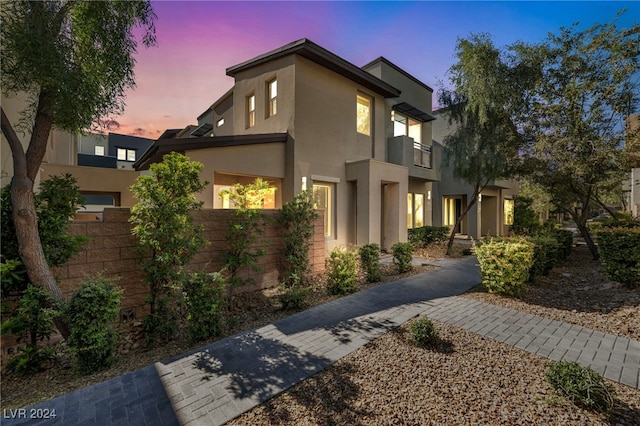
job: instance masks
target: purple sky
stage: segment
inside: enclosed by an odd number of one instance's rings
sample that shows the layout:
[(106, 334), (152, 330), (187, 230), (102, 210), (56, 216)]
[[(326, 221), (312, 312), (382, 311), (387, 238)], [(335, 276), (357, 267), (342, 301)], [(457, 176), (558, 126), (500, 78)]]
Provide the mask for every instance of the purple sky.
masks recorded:
[(140, 45), (135, 69), (137, 88), (127, 94), (125, 114), (116, 118), (121, 126), (116, 132), (156, 139), (166, 128), (180, 128), (197, 123), (196, 117), (233, 86), (233, 78), (225, 76), (225, 69), (298, 39), (306, 37), (348, 61), (360, 66), (382, 55), (436, 90), (446, 78), (446, 71), (455, 62), (454, 51), (456, 39), (474, 33), (489, 32), (498, 47), (520, 40), (530, 42), (542, 41), (549, 32), (557, 33), (559, 28), (577, 22), (584, 28), (611, 20), (621, 8), (628, 9), (619, 24), (627, 26), (640, 21), (640, 2), (598, 2), (584, 1), (562, 2), (487, 2), (431, 1), (409, 2), (288, 2), (154, 1), (153, 6), (158, 18), (156, 22), (158, 46), (147, 50)]

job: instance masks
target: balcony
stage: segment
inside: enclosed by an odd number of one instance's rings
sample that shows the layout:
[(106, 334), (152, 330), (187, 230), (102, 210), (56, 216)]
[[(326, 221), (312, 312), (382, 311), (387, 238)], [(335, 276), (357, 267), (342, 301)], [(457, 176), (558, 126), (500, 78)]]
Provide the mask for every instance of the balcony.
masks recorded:
[(432, 146), (415, 142), (412, 138), (405, 136), (398, 136), (387, 139), (387, 161), (391, 163), (401, 165), (407, 167), (409, 172), (409, 176), (432, 181), (440, 181), (438, 170), (438, 153), (434, 152)]

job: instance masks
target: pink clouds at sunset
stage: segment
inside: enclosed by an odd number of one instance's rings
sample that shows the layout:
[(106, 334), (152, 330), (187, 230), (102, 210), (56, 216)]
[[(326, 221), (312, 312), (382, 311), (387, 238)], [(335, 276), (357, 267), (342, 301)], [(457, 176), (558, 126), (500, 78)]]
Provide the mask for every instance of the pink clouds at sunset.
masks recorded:
[(453, 64), (456, 39), (474, 33), (486, 32), (492, 34), (496, 45), (504, 45), (520, 40), (533, 42), (542, 40), (547, 34), (578, 21), (587, 26), (612, 19), (618, 10), (627, 7), (622, 24), (637, 21), (640, 14), (640, 3), (634, 2), (309, 2), (280, 2), (158, 1), (152, 3), (158, 18), (156, 22), (158, 46), (147, 49), (139, 47), (135, 71), (137, 87), (127, 93), (127, 107), (123, 115), (115, 118), (120, 124), (119, 133), (156, 138), (167, 128), (181, 128), (197, 122), (197, 117), (235, 83), (224, 73), (227, 68), (301, 38), (308, 38), (359, 67), (380, 56), (384, 56), (436, 90), (446, 78), (446, 71)]

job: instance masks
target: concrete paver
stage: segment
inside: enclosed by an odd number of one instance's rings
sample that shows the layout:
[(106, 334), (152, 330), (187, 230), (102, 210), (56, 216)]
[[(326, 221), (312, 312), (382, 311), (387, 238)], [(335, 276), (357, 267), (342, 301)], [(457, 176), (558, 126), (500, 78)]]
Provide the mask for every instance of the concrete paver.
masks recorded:
[[(420, 315), (451, 324), (554, 360), (575, 360), (614, 380), (638, 389), (640, 378), (640, 342), (610, 335), (457, 296), (481, 281), (475, 259), (468, 257), (463, 259), (441, 259), (429, 262), (440, 267), (435, 270), (369, 289), (290, 316), (261, 327), (225, 339), (99, 384), (58, 397), (20, 412), (3, 412), (2, 425), (13, 425), (216, 425), (224, 423), (321, 370), (413, 317)], [(56, 418), (35, 418), (54, 411)], [(414, 258), (414, 265), (422, 264), (424, 259)]]

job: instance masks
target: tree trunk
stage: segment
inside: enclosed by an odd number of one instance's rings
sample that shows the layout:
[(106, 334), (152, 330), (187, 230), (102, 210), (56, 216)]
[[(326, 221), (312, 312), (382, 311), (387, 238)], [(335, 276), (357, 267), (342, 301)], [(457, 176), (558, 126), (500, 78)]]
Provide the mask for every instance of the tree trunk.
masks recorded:
[[(1, 128), (11, 148), (14, 168), (14, 174), (11, 184), (11, 198), (16, 235), (20, 257), (26, 269), (31, 284), (47, 291), (56, 302), (64, 302), (64, 297), (46, 261), (39, 236), (33, 189), (35, 176), (45, 151), (49, 132), (52, 125), (52, 119), (50, 115), (37, 114), (36, 123), (27, 156), (13, 128), (2, 109), (1, 118)], [(58, 316), (54, 323), (65, 340), (70, 334), (69, 326), (65, 319)], [(35, 168), (37, 154), (41, 157)], [(45, 146), (32, 147), (33, 143)]]
[(466, 207), (459, 217), (458, 217), (450, 235), (447, 247), (447, 254), (451, 255), (451, 251), (454, 243), (456, 230), (468, 213), (477, 200), (480, 190), (476, 187), (473, 195), (471, 200)]

